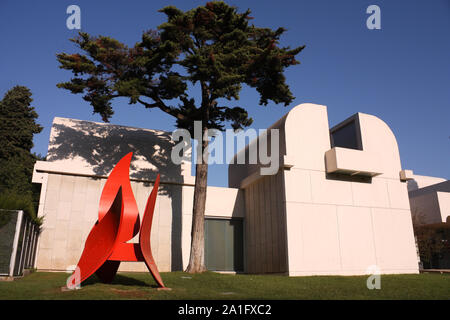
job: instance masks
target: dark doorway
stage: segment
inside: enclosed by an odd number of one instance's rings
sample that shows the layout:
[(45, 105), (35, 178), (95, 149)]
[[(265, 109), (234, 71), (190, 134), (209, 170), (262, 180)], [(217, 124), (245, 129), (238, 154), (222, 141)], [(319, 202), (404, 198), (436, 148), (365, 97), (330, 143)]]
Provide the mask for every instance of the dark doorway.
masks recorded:
[(215, 271), (243, 271), (243, 223), (242, 219), (221, 219), (205, 218), (205, 263), (208, 270)]

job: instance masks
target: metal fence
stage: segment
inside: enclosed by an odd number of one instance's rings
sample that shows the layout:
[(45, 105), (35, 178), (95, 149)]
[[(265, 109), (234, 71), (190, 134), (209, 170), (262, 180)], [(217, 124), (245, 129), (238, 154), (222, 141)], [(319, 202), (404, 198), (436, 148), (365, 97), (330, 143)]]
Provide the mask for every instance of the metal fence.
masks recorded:
[(10, 277), (23, 275), (24, 269), (32, 269), (35, 265), (37, 242), (39, 234), (39, 227), (33, 223), (29, 217), (22, 211), (8, 210), (0, 210), (1, 221), (0, 228), (0, 276), (8, 276)]

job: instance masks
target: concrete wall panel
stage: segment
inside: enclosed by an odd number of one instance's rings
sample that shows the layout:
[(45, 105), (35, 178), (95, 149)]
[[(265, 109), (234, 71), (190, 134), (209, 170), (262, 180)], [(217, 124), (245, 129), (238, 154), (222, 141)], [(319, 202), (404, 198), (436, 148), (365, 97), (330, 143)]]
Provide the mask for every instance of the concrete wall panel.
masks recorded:
[[(39, 243), (39, 253), (36, 268), (46, 270), (64, 270), (71, 266), (76, 265), (84, 247), (84, 243), (90, 231), (98, 217), (98, 205), (105, 179), (95, 179), (88, 177), (49, 174), (46, 193), (47, 199), (43, 209), (44, 220), (43, 229)], [(181, 200), (181, 187), (171, 187), (163, 186), (157, 199), (155, 210), (152, 233), (152, 248), (154, 256), (160, 271), (172, 271), (171, 259), (172, 249), (172, 232), (174, 208), (181, 208), (181, 204), (175, 204), (173, 199)], [(148, 183), (131, 182), (137, 202), (141, 219), (149, 195), (153, 185)], [(141, 263), (122, 263), (118, 271), (145, 271)], [(129, 242), (137, 242), (137, 236)], [(177, 251), (181, 252), (181, 245)]]
[(337, 210), (338, 214), (339, 236), (339, 244), (341, 256), (341, 266), (343, 271), (347, 272), (364, 273), (370, 265), (376, 265), (376, 260), (374, 240), (371, 215), (371, 208), (364, 208), (345, 206), (338, 206)]
[(311, 180), (310, 171), (293, 168), (292, 169), (284, 172), (286, 186), (285, 191), (286, 197), (286, 201), (312, 203), (312, 195)]
[(310, 171), (311, 181), (312, 203), (325, 204), (348, 205), (352, 205), (352, 189), (351, 182), (328, 179), (326, 179), (326, 173), (323, 171)]
[(390, 207), (387, 180), (380, 178), (372, 178), (371, 183), (352, 182), (353, 204), (354, 206), (369, 207), (377, 207), (388, 208)]
[(284, 183), (281, 171), (277, 175), (267, 176), (248, 186), (245, 190), (245, 202), (246, 214), (245, 219), (246, 267), (246, 271), (250, 273), (283, 273), (287, 271), (286, 242), (284, 196), (283, 187)]
[(408, 210), (397, 210), (373, 208), (372, 213), (373, 224), (375, 239), (375, 247), (377, 258), (377, 265), (381, 270), (382, 273), (417, 273), (417, 268), (415, 267), (418, 263), (414, 242), (414, 238), (410, 236), (413, 232), (412, 228), (411, 217)]
[[(340, 261), (339, 242), (337, 218), (336, 207), (332, 205), (289, 203), (286, 204), (287, 222), (289, 269), (289, 275), (299, 275), (332, 274), (338, 272), (341, 268)], [(301, 247), (296, 241), (300, 240), (301, 236)]]

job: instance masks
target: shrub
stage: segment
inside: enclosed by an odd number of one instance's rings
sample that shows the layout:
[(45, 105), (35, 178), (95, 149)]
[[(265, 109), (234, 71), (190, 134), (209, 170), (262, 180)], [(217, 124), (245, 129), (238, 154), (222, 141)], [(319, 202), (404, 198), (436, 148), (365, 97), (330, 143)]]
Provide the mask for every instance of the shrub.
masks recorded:
[[(7, 210), (23, 210), (25, 214), (29, 217), (32, 223), (38, 226), (41, 226), (43, 221), (43, 217), (37, 217), (35, 209), (33, 203), (31, 195), (24, 195), (22, 196), (12, 192), (4, 192), (0, 194), (0, 209)], [(0, 226), (6, 224), (9, 220), (9, 214), (5, 211), (0, 211)]]
[(419, 249), (420, 258), (426, 267), (431, 268), (435, 265), (437, 261), (450, 252), (450, 223), (435, 223), (437, 224), (419, 225), (414, 227), (414, 231)]

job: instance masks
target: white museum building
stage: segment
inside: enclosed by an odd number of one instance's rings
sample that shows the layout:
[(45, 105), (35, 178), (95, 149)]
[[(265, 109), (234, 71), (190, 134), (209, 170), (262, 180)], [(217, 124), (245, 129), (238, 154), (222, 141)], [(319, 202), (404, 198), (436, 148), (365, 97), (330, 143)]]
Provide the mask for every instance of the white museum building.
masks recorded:
[[(407, 182), (412, 172), (402, 169), (396, 138), (385, 122), (372, 115), (357, 113), (330, 129), (326, 106), (311, 104), (300, 104), (274, 123), (270, 129), (279, 129), (279, 170), (273, 175), (261, 175), (258, 164), (229, 164), (228, 187), (208, 187), (205, 217), (205, 263), (209, 270), (255, 273), (277, 273), (291, 276), (312, 275), (363, 275), (374, 265), (382, 274), (418, 273), (418, 259), (413, 231)], [(169, 159), (174, 143), (170, 132), (143, 129), (57, 117), (53, 122), (46, 161), (38, 161), (34, 167), (33, 182), (42, 184), (38, 215), (45, 217), (36, 255), (36, 269), (41, 270), (68, 270), (76, 265), (84, 247), (85, 240), (98, 217), (98, 205), (103, 186), (114, 165), (127, 153), (134, 152), (129, 174), (141, 217), (158, 172), (161, 177), (151, 236), (152, 250), (158, 269), (163, 272), (181, 270), (187, 267), (189, 257), (194, 185), (190, 160), (177, 165)], [(123, 262), (118, 271), (147, 271), (144, 262)], [(238, 153), (248, 154), (252, 144), (258, 143), (259, 137)]]

